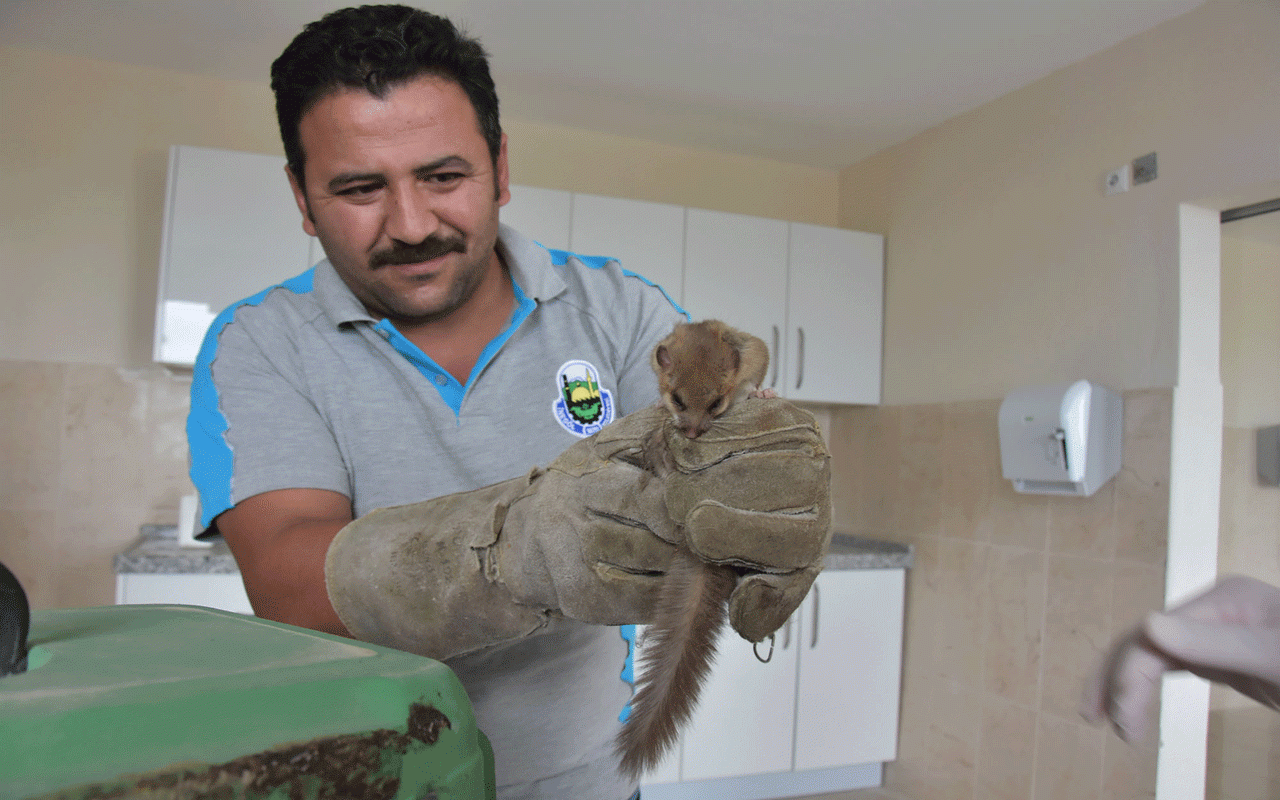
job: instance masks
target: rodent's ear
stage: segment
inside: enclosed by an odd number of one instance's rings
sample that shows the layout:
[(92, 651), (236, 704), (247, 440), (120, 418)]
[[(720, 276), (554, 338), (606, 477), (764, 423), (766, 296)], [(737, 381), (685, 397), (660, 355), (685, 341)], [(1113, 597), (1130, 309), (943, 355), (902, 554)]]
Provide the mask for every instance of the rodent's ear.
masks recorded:
[(665, 345), (659, 345), (655, 352), (655, 362), (663, 369), (670, 369), (672, 362), (669, 351)]

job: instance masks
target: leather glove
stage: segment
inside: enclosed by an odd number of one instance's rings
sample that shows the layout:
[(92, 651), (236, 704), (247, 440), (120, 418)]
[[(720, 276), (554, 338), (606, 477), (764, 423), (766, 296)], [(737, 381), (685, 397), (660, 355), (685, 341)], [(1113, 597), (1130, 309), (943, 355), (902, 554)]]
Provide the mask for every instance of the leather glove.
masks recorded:
[(1273, 709), (1280, 710), (1280, 589), (1258, 580), (1242, 576), (1226, 576), (1206, 592), (1169, 611), (1149, 615), (1139, 627), (1117, 640), (1088, 682), (1081, 710), (1083, 717), (1096, 724), (1108, 719), (1118, 734), (1127, 741), (1139, 741), (1148, 736), (1151, 710), (1159, 693), (1161, 675), (1170, 670), (1184, 670), (1231, 687)]
[(650, 621), (670, 555), (687, 534), (689, 547), (706, 560), (737, 565), (748, 572), (730, 601), (733, 626), (763, 638), (781, 625), (799, 603), (819, 570), (830, 536), (828, 458), (811, 416), (779, 400), (741, 403), (721, 419), (736, 418), (723, 433), (678, 446), (702, 457), (677, 456), (687, 462), (664, 480), (641, 467), (646, 439), (670, 417), (660, 406), (641, 410), (574, 444), (546, 468), (484, 488), (366, 514), (343, 528), (330, 546), (326, 561), (327, 589), (336, 612), (356, 638), (443, 659), (550, 630), (566, 617), (589, 623), (616, 625)]
[(675, 468), (666, 478), (666, 498), (670, 516), (684, 528), (686, 546), (704, 561), (738, 567), (741, 576), (729, 600), (729, 624), (745, 639), (759, 643), (783, 625), (804, 598), (822, 566), (831, 538), (830, 467), (828, 453), (813, 416), (783, 400), (747, 399), (737, 404), (696, 440), (685, 437), (671, 424), (662, 431)]

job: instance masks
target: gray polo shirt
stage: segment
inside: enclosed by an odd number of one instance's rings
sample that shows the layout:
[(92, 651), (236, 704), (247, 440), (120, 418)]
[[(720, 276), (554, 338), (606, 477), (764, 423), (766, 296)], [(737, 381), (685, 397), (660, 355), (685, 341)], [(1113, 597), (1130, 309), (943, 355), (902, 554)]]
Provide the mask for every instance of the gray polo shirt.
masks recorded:
[[(661, 290), (613, 261), (548, 250), (503, 225), (497, 247), (511, 274), (518, 307), (506, 329), (487, 346), (465, 384), (459, 383), (384, 320), (373, 320), (327, 262), (227, 309), (213, 322), (194, 369), (188, 432), (192, 478), (200, 494), (203, 526), (215, 525), (216, 516), (247, 497), (283, 488), (320, 488), (351, 497), (354, 514), (490, 485), (551, 461), (578, 438), (656, 400), (658, 389), (648, 361), (653, 347), (685, 315)], [(582, 625), (452, 663), (476, 707), (480, 725), (493, 742), (502, 798), (626, 798), (634, 788), (617, 777), (609, 746), (631, 689), (622, 676), (629, 649), (617, 629)]]

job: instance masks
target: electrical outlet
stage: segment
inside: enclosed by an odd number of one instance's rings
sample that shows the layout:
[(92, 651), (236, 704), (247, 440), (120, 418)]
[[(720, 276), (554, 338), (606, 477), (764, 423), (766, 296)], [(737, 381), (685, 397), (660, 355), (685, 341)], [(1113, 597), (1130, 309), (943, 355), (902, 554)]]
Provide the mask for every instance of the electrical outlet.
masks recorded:
[(1133, 184), (1137, 185), (1149, 182), (1155, 180), (1157, 176), (1157, 154), (1153, 152), (1132, 161), (1132, 174)]
[(1126, 192), (1130, 189), (1131, 169), (1130, 163), (1125, 165), (1110, 172), (1105, 176), (1104, 183), (1105, 194), (1110, 195)]

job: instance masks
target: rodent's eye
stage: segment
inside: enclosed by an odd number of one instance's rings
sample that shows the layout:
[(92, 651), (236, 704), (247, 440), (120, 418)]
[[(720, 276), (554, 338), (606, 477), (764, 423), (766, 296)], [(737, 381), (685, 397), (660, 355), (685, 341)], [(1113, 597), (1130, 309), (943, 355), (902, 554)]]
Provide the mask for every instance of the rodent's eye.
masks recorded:
[(671, 394), (671, 401), (673, 405), (678, 411), (682, 411), (686, 410), (685, 404), (681, 399), (678, 394)]
[(714, 414), (714, 413), (718, 413), (722, 410), (723, 404), (723, 397), (716, 399), (709, 407), (709, 411)]

